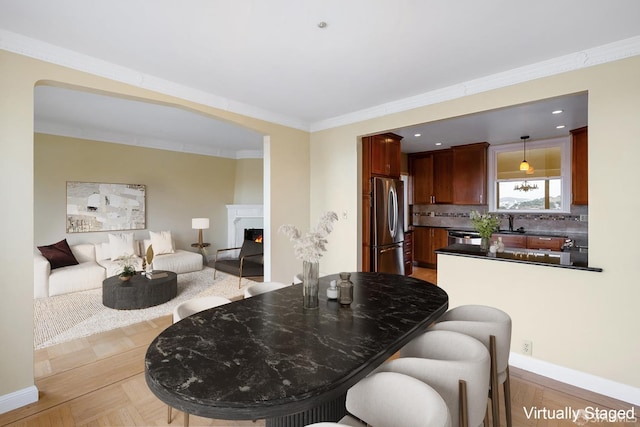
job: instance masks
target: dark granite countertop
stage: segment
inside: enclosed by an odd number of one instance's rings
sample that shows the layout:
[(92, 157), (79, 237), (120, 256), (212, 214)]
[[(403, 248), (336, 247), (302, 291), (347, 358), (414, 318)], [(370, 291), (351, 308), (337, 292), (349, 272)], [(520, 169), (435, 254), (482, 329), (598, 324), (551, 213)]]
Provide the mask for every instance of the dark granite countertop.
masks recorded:
[(603, 271), (602, 268), (592, 267), (588, 266), (588, 253), (584, 251), (574, 250), (559, 252), (539, 250), (514, 248), (505, 248), (505, 252), (492, 254), (494, 253), (483, 251), (479, 245), (453, 244), (441, 249), (435, 250), (437, 254), (471, 257), (488, 259), (498, 261), (502, 261), (532, 264), (553, 267), (567, 268), (599, 272)]
[(351, 279), (354, 284), (354, 302), (348, 307), (342, 307), (334, 300), (326, 300), (326, 290), (331, 279), (338, 279), (337, 275), (320, 278), (320, 309), (305, 311), (302, 307), (302, 285), (296, 285), (200, 312), (167, 328), (149, 346), (145, 359), (145, 378), (150, 389), (159, 399), (175, 408), (192, 414), (219, 419), (251, 419), (274, 418), (306, 411), (344, 394), (346, 390), (368, 374), (412, 339), (420, 334), (448, 309), (448, 296), (441, 288), (418, 279), (397, 275), (377, 273), (353, 273)]

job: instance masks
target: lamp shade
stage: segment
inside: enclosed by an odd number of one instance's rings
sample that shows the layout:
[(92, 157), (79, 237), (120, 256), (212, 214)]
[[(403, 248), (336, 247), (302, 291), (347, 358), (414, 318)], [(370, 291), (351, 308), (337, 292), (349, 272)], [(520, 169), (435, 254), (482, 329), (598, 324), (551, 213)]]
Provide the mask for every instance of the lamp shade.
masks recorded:
[(209, 227), (209, 218), (193, 218), (192, 221), (192, 229), (208, 229)]

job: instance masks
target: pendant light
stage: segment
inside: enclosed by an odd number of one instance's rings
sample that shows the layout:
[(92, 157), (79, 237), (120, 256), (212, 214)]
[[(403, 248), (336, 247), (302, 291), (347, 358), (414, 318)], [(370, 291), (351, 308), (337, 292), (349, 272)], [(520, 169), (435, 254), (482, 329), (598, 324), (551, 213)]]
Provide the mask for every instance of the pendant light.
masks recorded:
[(523, 160), (520, 165), (519, 170), (522, 171), (527, 171), (531, 168), (529, 164), (526, 160), (526, 140), (530, 137), (527, 135), (525, 136), (520, 136), (523, 141)]

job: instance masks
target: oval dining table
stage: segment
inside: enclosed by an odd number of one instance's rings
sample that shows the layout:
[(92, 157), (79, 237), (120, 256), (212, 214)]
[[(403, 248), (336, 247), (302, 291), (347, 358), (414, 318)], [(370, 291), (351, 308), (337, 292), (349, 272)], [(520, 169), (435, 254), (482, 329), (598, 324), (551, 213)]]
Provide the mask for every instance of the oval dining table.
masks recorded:
[(303, 309), (302, 304), (302, 283), (196, 313), (170, 326), (154, 339), (148, 348), (145, 358), (145, 377), (149, 388), (161, 401), (183, 412), (204, 417), (227, 420), (249, 420), (266, 419), (266, 426), (300, 426), (321, 421), (336, 421), (346, 414), (344, 403), (347, 390), (370, 373), (411, 340), (422, 333), (448, 309), (448, 295), (436, 285), (415, 278), (383, 273), (351, 273), (351, 280), (354, 285), (354, 298), (350, 306), (342, 306), (335, 300), (327, 300), (326, 290), (331, 280), (338, 279), (338, 274), (320, 278), (320, 303), (317, 309)]

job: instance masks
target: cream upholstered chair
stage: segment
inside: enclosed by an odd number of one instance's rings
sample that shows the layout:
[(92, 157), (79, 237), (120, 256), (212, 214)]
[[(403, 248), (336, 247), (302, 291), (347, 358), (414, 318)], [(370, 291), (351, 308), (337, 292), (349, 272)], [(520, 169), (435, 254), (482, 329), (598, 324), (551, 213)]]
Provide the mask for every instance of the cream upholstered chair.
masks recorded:
[(173, 324), (191, 315), (204, 310), (226, 304), (232, 302), (229, 299), (217, 296), (209, 296), (207, 297), (201, 297), (185, 301), (176, 306), (173, 311)]
[(290, 286), (289, 284), (285, 284), (278, 282), (264, 282), (249, 286), (245, 289), (244, 294), (244, 298), (248, 298), (253, 296)]
[(346, 398), (346, 409), (352, 416), (348, 415), (344, 417), (337, 423), (317, 423), (312, 426), (363, 426), (367, 425), (377, 427), (393, 426), (412, 427), (444, 427), (452, 425), (447, 405), (439, 394), (432, 388), (423, 382), (409, 376), (392, 372), (378, 372), (363, 379), (348, 390)]
[(490, 393), (493, 422), (494, 427), (499, 427), (499, 384), (503, 385), (507, 427), (512, 427), (510, 384), (509, 367), (508, 361), (510, 349), (512, 324), (510, 316), (503, 311), (496, 308), (480, 305), (467, 305), (454, 308), (445, 313), (436, 324), (431, 326), (429, 330), (446, 330), (458, 332), (471, 336), (482, 342), (489, 351), (491, 358)]
[(400, 350), (400, 358), (388, 362), (379, 367), (376, 372), (395, 372), (411, 376), (424, 382), (433, 388), (444, 400), (448, 407), (453, 426), (465, 427), (470, 426), (477, 427), (483, 425), (487, 407), (487, 396), (489, 389), (490, 357), (489, 352), (481, 342), (467, 335), (449, 331), (429, 331), (416, 338)]
[[(196, 298), (182, 302), (173, 309), (173, 324), (195, 313), (226, 304), (231, 303), (231, 300), (223, 297), (215, 296)], [(167, 422), (171, 424), (172, 418), (172, 407), (168, 405)], [(184, 415), (184, 426), (189, 427), (189, 414), (185, 412)]]

